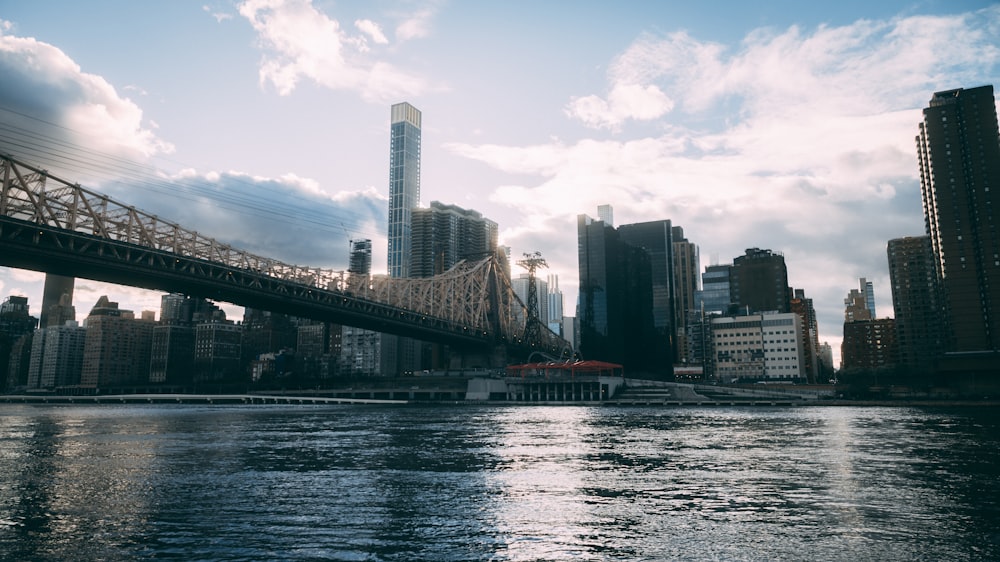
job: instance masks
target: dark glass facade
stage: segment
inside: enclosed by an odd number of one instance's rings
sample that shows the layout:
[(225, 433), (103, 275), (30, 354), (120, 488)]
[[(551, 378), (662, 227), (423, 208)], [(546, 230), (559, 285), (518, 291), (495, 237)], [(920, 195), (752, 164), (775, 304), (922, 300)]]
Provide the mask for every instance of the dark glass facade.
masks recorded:
[(580, 286), (578, 308), (580, 354), (583, 358), (622, 364), (629, 376), (661, 378), (669, 378), (672, 374), (672, 350), (660, 339), (654, 326), (653, 261), (647, 251), (625, 242), (617, 230), (602, 221), (595, 221), (584, 214), (578, 217), (578, 255)]
[(745, 255), (735, 258), (731, 272), (730, 286), (733, 301), (741, 309), (749, 313), (773, 311), (784, 313), (790, 312), (791, 295), (787, 277), (787, 271), (783, 255), (756, 248), (746, 249)]
[(930, 369), (942, 348), (940, 325), (941, 311), (934, 269), (934, 258), (930, 239), (927, 235), (889, 240), (887, 248), (888, 262), (894, 312), (901, 363), (911, 371)]

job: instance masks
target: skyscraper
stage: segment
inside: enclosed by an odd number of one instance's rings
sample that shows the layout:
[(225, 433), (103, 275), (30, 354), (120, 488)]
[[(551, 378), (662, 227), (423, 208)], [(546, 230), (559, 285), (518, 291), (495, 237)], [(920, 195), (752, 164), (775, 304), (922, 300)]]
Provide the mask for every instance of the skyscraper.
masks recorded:
[(1000, 350), (1000, 238), (997, 210), (1000, 200), (1000, 134), (992, 85), (967, 89), (962, 88), (935, 93), (925, 109), (916, 140), (926, 232), (930, 238), (946, 321), (945, 351), (958, 352)]
[(873, 283), (862, 277), (859, 280), (859, 288), (865, 299), (865, 305), (868, 309), (872, 318), (877, 318), (875, 306), (875, 301)]
[(889, 240), (887, 247), (888, 262), (894, 312), (901, 363), (911, 370), (929, 370), (941, 349), (940, 320), (940, 310), (934, 266), (934, 258), (929, 236), (919, 236)]
[(677, 362), (676, 305), (673, 230), (670, 220), (661, 220), (624, 225), (617, 228), (622, 241), (630, 246), (642, 249), (648, 254), (650, 260), (653, 295), (652, 309), (656, 336), (655, 345), (659, 355), (658, 360), (670, 363), (668, 369), (672, 374), (672, 366)]
[(700, 287), (699, 278), (700, 264), (699, 247), (685, 238), (682, 227), (672, 226), (674, 280), (675, 294), (674, 320), (673, 325), (676, 332), (678, 363), (685, 363), (693, 361), (688, 355), (687, 334), (687, 325), (689, 316), (697, 310), (695, 304), (695, 295)]
[(580, 285), (577, 312), (579, 324), (579, 353), (583, 359), (591, 359), (623, 364), (627, 372), (640, 376), (668, 377), (673, 371), (669, 358), (670, 349), (658, 343), (653, 324), (653, 286), (651, 258), (645, 250), (624, 242), (616, 229), (602, 221), (594, 221), (590, 216), (578, 215), (578, 256)]
[(391, 106), (390, 156), (388, 234), (388, 273), (390, 277), (408, 277), (410, 267), (412, 211), (419, 205), (420, 189), (421, 122), (422, 118), (421, 112), (408, 103), (404, 102)]
[(429, 208), (412, 209), (412, 235), (410, 269), (410, 277), (428, 277), (443, 273), (464, 259), (474, 261), (496, 252), (498, 240), (498, 226), (496, 222), (485, 218), (478, 212), (433, 201)]
[(790, 312), (791, 295), (787, 280), (787, 270), (783, 255), (765, 249), (749, 248), (743, 256), (735, 257), (731, 274), (731, 293), (734, 303), (745, 311), (754, 312), (774, 311), (784, 313)]

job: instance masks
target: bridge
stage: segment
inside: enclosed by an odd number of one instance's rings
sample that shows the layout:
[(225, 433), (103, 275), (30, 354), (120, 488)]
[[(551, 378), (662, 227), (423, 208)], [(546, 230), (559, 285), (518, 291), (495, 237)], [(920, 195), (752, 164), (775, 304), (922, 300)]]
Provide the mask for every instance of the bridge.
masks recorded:
[(0, 155), (0, 265), (207, 298), (238, 305), (451, 345), (460, 350), (475, 353), (502, 348), (512, 357), (526, 357), (536, 352), (560, 357), (572, 346), (546, 328), (530, 339), (526, 338), (527, 309), (513, 291), (510, 280), (494, 255), (475, 261), (462, 261), (444, 274), (428, 278), (399, 279), (382, 275), (362, 276), (331, 270), (287, 264), (271, 258), (254, 255), (60, 178), (9, 156)]

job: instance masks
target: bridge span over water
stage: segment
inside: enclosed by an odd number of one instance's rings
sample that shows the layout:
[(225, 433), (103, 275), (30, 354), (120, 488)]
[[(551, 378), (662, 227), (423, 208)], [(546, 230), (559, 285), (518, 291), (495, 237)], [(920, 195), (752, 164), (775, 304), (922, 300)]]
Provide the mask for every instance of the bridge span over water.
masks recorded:
[(0, 154), (0, 265), (194, 296), (445, 344), (473, 352), (504, 347), (509, 355), (526, 356), (536, 351), (558, 356), (570, 349), (569, 344), (543, 326), (534, 342), (526, 339), (527, 309), (513, 292), (509, 279), (494, 255), (478, 261), (463, 261), (445, 273), (431, 278), (410, 279), (352, 275), (344, 272), (289, 264), (270, 258), (254, 255), (50, 174), (43, 169)]

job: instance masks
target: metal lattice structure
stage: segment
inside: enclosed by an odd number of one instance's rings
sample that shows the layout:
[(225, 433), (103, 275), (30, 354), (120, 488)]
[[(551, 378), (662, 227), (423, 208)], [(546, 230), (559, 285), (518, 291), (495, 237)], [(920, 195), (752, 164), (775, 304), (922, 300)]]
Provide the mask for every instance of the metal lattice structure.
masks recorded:
[(230, 303), (262, 307), (278, 302), (295, 315), (334, 318), (347, 324), (402, 333), (505, 344), (530, 349), (562, 351), (568, 344), (549, 330), (540, 334), (537, 341), (524, 340), (526, 312), (494, 255), (476, 262), (461, 262), (441, 276), (416, 279), (347, 275), (342, 271), (294, 265), (244, 251), (59, 178), (7, 156), (0, 156), (0, 265), (31, 268), (162, 290), (182, 290), (185, 284), (197, 282), (200, 289), (211, 289)]

